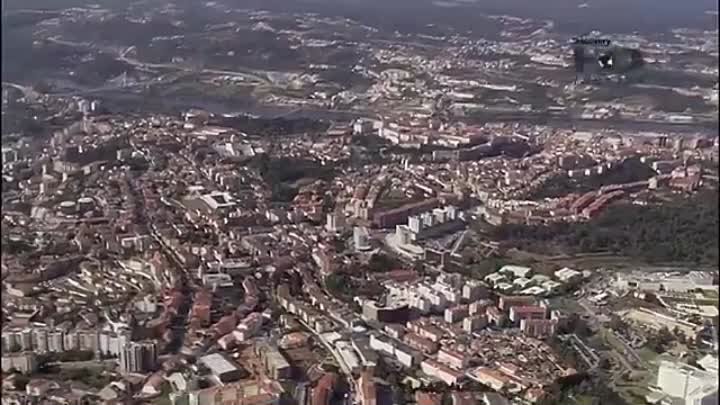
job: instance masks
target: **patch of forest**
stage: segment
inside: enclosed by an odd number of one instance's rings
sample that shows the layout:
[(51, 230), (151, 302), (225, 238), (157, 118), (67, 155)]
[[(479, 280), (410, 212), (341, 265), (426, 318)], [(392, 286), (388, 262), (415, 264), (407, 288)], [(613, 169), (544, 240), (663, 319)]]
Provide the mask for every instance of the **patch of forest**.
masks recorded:
[(247, 116), (225, 117), (215, 117), (208, 123), (211, 125), (216, 125), (233, 128), (246, 133), (251, 136), (280, 136), (305, 133), (317, 133), (326, 131), (329, 127), (329, 123), (322, 121), (306, 118), (289, 119), (283, 118), (256, 118)]
[(266, 155), (261, 155), (250, 161), (250, 166), (256, 169), (267, 184), (271, 187), (272, 191), (271, 199), (276, 202), (291, 202), (297, 193), (297, 189), (289, 184), (304, 178), (308, 178), (328, 180), (332, 179), (335, 174), (335, 166), (331, 165), (323, 165), (318, 162), (312, 160), (286, 157), (282, 158), (270, 158)]
[(647, 180), (657, 174), (652, 168), (645, 164), (640, 162), (639, 158), (630, 158), (600, 174), (595, 173), (589, 176), (573, 177), (569, 177), (564, 173), (551, 178), (539, 189), (530, 197), (534, 199), (553, 198), (562, 197), (571, 193), (583, 193), (601, 188), (601, 187), (613, 184), (620, 184)]
[(555, 223), (547, 225), (529, 225), (507, 224), (494, 228), (494, 237), (524, 250), (547, 253), (551, 247), (555, 247), (566, 253), (608, 252), (652, 262), (689, 262), (699, 264), (717, 265), (719, 259), (718, 230), (719, 223), (718, 198), (718, 190), (705, 190), (689, 198), (657, 206), (640, 206), (629, 204), (612, 205), (596, 218), (584, 223)]

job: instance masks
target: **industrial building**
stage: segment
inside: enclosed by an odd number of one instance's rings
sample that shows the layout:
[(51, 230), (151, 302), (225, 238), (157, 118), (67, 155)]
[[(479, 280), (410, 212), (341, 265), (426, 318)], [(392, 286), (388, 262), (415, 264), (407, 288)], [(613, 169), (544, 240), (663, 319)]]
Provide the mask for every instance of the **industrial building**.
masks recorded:
[(225, 356), (219, 353), (214, 353), (202, 357), (199, 359), (200, 363), (207, 367), (215, 378), (221, 383), (225, 384), (231, 382), (236, 381), (243, 377), (245, 373), (241, 367)]

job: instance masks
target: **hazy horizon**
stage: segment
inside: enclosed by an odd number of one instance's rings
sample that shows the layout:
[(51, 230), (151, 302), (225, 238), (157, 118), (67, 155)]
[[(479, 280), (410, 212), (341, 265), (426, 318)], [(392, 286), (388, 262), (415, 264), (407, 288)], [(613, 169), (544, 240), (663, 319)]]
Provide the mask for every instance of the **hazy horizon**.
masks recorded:
[[(477, 23), (473, 19), (489, 14), (504, 14), (519, 17), (555, 21), (557, 31), (565, 33), (579, 33), (596, 30), (608, 33), (646, 32), (663, 32), (673, 28), (689, 28), (712, 30), (718, 28), (717, 5), (716, 0), (692, 0), (684, 3), (671, 0), (500, 0), (279, 0), (222, 0), (218, 3), (224, 3), (234, 7), (294, 12), (313, 12), (329, 15), (342, 16), (380, 25), (398, 25), (408, 27), (435, 24), (451, 26), (462, 32), (477, 28)], [(63, 9), (67, 7), (96, 4), (106, 7), (126, 5), (132, 2), (123, 0), (25, 0), (21, 2), (16, 0), (5, 0), (5, 10), (14, 10), (32, 8)], [(204, 3), (196, 0), (180, 0), (173, 3), (186, 7), (204, 7)]]

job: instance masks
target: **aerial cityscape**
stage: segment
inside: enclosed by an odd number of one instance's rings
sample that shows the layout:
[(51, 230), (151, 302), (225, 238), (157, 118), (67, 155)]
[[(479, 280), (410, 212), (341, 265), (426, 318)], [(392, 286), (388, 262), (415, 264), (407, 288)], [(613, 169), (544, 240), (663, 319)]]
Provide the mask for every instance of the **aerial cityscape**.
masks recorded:
[(716, 2), (627, 1), (525, 0), (258, 1), (6, 0), (2, 4), (2, 405), (718, 405), (719, 252), (718, 20)]

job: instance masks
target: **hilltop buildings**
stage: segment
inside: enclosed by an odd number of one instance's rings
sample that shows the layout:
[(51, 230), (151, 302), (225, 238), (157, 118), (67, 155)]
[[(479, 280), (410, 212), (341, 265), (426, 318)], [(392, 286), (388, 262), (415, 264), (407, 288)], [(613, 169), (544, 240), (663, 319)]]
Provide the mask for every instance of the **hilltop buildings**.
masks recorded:
[(718, 403), (717, 358), (715, 358), (714, 364), (705, 369), (691, 366), (680, 362), (662, 361), (659, 367), (656, 388), (646, 399), (653, 404), (678, 404), (682, 405), (713, 404)]

